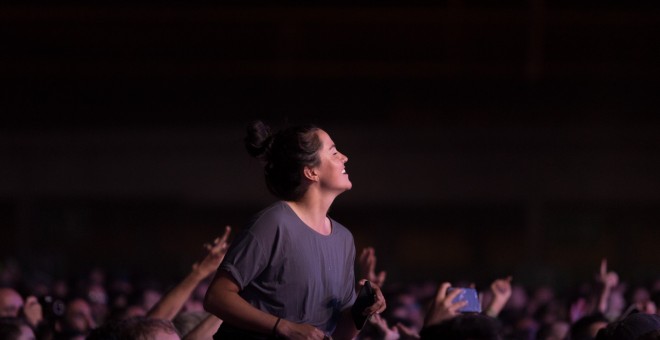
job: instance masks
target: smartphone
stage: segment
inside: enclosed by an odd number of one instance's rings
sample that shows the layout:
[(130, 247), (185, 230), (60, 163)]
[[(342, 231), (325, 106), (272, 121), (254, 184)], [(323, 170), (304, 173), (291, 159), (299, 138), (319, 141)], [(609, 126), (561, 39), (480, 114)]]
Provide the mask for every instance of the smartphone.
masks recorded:
[(366, 281), (360, 290), (353, 306), (351, 310), (352, 316), (356, 327), (359, 331), (364, 326), (369, 316), (362, 314), (365, 309), (369, 307), (375, 303), (375, 293), (369, 281)]
[(467, 301), (466, 305), (458, 310), (460, 312), (472, 312), (481, 313), (481, 305), (479, 300), (478, 295), (476, 290), (472, 288), (453, 288), (449, 287), (447, 291), (447, 295), (448, 294), (455, 289), (459, 289), (462, 290), (461, 293), (456, 296), (452, 302), (454, 303), (462, 301)]
[(63, 316), (66, 310), (66, 306), (63, 300), (55, 298), (51, 296), (43, 296), (38, 298), (38, 301), (42, 308), (42, 313), (44, 318), (50, 321), (53, 321)]

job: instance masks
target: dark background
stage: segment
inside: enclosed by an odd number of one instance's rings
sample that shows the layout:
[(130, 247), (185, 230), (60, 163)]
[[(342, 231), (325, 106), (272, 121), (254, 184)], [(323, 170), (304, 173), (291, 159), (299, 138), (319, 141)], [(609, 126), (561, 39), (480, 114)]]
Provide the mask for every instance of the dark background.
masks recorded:
[(660, 209), (660, 126), (658, 89), (660, 84), (660, 6), (657, 1), (454, 1), (433, 2), (281, 2), (151, 3), (63, 4), (30, 3), (0, 5), (0, 259), (15, 259), (27, 270), (43, 269), (55, 275), (71, 275), (99, 265), (113, 272), (136, 272), (156, 277), (181, 277), (201, 254), (201, 245), (215, 237), (226, 223), (238, 230), (248, 217), (273, 200), (265, 189), (259, 164), (245, 154), (242, 143), (245, 124), (258, 117), (276, 126), (310, 122), (323, 126), (350, 160), (347, 165), (355, 189), (338, 197), (330, 214), (354, 231), (357, 247), (376, 246), (380, 267), (389, 271), (391, 281), (467, 279), (482, 282), (507, 273), (526, 285), (546, 283), (561, 287), (590, 279), (604, 256), (626, 281), (643, 282), (659, 275)]

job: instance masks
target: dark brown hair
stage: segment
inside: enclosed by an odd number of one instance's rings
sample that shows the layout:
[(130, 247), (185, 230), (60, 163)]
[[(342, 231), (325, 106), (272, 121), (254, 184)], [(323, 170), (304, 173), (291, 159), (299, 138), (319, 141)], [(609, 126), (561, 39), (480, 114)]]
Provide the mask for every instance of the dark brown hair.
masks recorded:
[(309, 183), (304, 180), (303, 172), (304, 166), (315, 166), (319, 164), (318, 151), (321, 146), (321, 142), (316, 132), (320, 129), (313, 125), (303, 125), (287, 127), (273, 134), (270, 127), (261, 121), (256, 121), (248, 125), (245, 140), (246, 149), (250, 155), (261, 160), (265, 163), (264, 172), (267, 186), (270, 192), (277, 197), (284, 200), (294, 201), (300, 199), (306, 191)]

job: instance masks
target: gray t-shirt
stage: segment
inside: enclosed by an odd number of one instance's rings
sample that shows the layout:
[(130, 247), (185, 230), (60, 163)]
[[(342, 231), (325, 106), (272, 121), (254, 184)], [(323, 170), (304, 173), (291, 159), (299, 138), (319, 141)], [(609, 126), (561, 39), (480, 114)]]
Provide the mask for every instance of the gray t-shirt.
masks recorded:
[(341, 311), (352, 306), (356, 297), (354, 272), (355, 248), (352, 234), (342, 225), (331, 219), (332, 230), (330, 235), (324, 236), (311, 229), (299, 218), (287, 203), (280, 201), (259, 212), (233, 242), (220, 268), (229, 271), (240, 287), (240, 295), (247, 301), (258, 309), (293, 322), (310, 324), (328, 333), (334, 331)]

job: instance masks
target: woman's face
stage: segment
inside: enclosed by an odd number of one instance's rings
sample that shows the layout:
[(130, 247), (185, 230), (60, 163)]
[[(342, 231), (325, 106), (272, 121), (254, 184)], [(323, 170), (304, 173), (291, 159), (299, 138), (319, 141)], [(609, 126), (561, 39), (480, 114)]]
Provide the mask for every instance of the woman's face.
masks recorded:
[(322, 144), (320, 149), (318, 152), (320, 163), (315, 169), (319, 177), (319, 183), (322, 189), (341, 192), (351, 189), (352, 186), (345, 168), (345, 164), (348, 160), (347, 156), (338, 151), (334, 143), (328, 134), (322, 130), (318, 130), (317, 135)]

